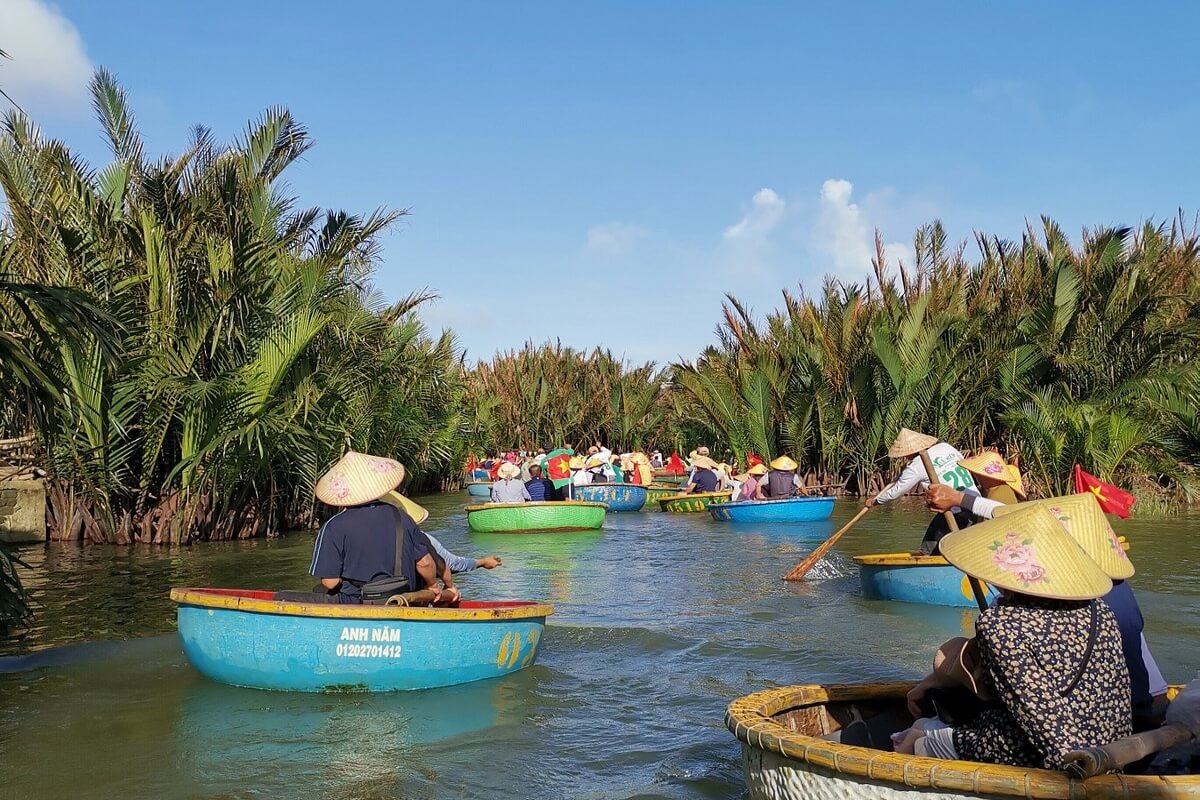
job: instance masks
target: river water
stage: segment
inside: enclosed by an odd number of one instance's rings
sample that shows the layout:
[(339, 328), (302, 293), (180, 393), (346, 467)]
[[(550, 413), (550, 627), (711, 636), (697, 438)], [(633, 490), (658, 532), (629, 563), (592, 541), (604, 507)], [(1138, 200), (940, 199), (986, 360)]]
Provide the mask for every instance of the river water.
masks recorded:
[[(805, 583), (783, 584), (779, 577), (857, 509), (851, 502), (839, 503), (832, 521), (794, 528), (734, 527), (698, 515), (610, 514), (602, 531), (583, 534), (508, 536), (470, 534), (463, 515), (464, 494), (422, 498), (433, 514), (426, 526), (457, 554), (502, 556), (504, 566), (460, 578), (468, 597), (546, 599), (555, 605), (536, 666), (498, 680), (409, 694), (308, 696), (240, 689), (209, 683), (189, 668), (176, 641), (170, 586), (305, 588), (313, 536), (303, 532), (278, 540), (203, 545), (184, 550), (55, 546), (21, 551), (31, 568), (23, 572), (39, 603), (36, 626), (25, 640), (0, 644), (0, 797), (7, 798), (555, 798), (730, 798), (744, 795), (737, 744), (721, 723), (731, 698), (770, 686), (797, 683), (912, 678), (923, 672), (937, 643), (971, 629), (970, 611), (862, 600), (849, 554), (914, 548), (929, 517), (912, 501), (869, 514)], [(1184, 682), (1200, 665), (1200, 516), (1120, 522), (1139, 572), (1132, 581), (1147, 619), (1147, 636), (1169, 681)]]

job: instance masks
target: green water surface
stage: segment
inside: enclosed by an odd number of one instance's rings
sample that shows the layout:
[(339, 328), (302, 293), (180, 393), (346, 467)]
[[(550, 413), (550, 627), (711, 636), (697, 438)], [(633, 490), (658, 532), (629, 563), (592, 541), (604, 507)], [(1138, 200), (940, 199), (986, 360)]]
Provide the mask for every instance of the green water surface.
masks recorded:
[[(409, 694), (317, 696), (238, 689), (209, 683), (188, 667), (174, 634), (174, 609), (166, 594), (173, 585), (306, 589), (313, 536), (305, 532), (279, 540), (203, 545), (181, 550), (66, 546), (24, 549), (25, 577), (39, 603), (36, 625), (25, 640), (0, 646), (0, 798), (635, 798), (726, 798), (744, 795), (737, 743), (721, 724), (724, 707), (735, 696), (771, 686), (796, 683), (912, 678), (925, 671), (935, 644), (971, 629), (970, 611), (863, 601), (849, 555), (915, 547), (929, 517), (914, 503), (873, 511), (806, 583), (784, 584), (778, 578), (857, 508), (840, 502), (831, 521), (794, 527), (732, 526), (700, 515), (610, 514), (602, 532), (532, 536), (470, 534), (462, 512), (466, 493), (422, 499), (433, 513), (427, 528), (458, 554), (500, 554), (505, 566), (460, 578), (468, 597), (543, 599), (555, 604), (537, 665), (499, 680)], [(1200, 667), (1200, 517), (1131, 521), (1116, 525), (1130, 539), (1138, 574), (1132, 581), (1147, 620), (1147, 637), (1168, 680), (1182, 683)]]

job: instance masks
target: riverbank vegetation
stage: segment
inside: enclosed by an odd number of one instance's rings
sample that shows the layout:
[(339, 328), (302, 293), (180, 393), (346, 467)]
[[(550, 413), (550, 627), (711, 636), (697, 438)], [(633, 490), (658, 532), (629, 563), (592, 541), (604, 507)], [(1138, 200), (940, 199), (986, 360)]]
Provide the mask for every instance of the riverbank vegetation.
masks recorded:
[(1089, 230), (1076, 249), (1053, 221), (1044, 218), (1016, 243), (978, 234), (978, 260), (969, 260), (965, 246), (950, 246), (940, 224), (921, 228), (914, 239), (915, 265), (889, 268), (879, 244), (873, 281), (851, 284), (828, 280), (816, 296), (783, 294), (783, 306), (759, 324), (738, 300), (730, 296), (717, 344), (694, 361), (674, 366), (673, 385), (691, 401), (681, 406), (697, 425), (708, 425), (714, 441), (740, 451), (791, 452), (821, 482), (847, 482), (851, 491), (877, 491), (888, 476), (886, 449), (901, 425), (919, 429), (969, 450), (992, 446), (1018, 458), (1031, 486), (1042, 493), (1069, 491), (1073, 463), (1139, 493), (1187, 501), (1196, 499), (1200, 435), (1197, 412), (1200, 395), (1200, 252), (1195, 231), (1183, 223)]
[(305, 129), (284, 109), (268, 109), (235, 143), (222, 144), (199, 127), (182, 153), (158, 158), (146, 153), (124, 93), (110, 74), (100, 71), (91, 85), (96, 112), (113, 157), (108, 165), (93, 169), (63, 143), (46, 138), (21, 114), (9, 112), (0, 131), (0, 185), (7, 203), (0, 229), (0, 348), (6, 434), (37, 433), (50, 488), (47, 518), (51, 538), (105, 542), (180, 542), (253, 536), (311, 523), (311, 485), (344, 448), (403, 454), (415, 486), (430, 485), (453, 468), (464, 423), (460, 353), (451, 334), (428, 335), (414, 312), (430, 297), (420, 292), (388, 305), (369, 286), (380, 234), (405, 212), (380, 210), (366, 215), (298, 206), (283, 190), (281, 176), (313, 144)]
[(844, 484), (850, 492), (875, 491), (894, 470), (885, 449), (901, 426), (917, 427), (968, 450), (992, 446), (1019, 460), (1035, 490), (1067, 490), (1072, 464), (1163, 502), (1192, 501), (1197, 493), (1200, 314), (1197, 236), (1184, 222), (1089, 231), (1076, 248), (1050, 219), (1030, 226), (1019, 242), (978, 235), (972, 248), (952, 245), (937, 223), (916, 232), (913, 265), (887, 264), (880, 246), (872, 279), (857, 284), (829, 279), (816, 293), (784, 292), (780, 307), (760, 319), (731, 295), (713, 347), (683, 363), (630, 365), (609, 350), (533, 344), (467, 365), (451, 332), (429, 333), (419, 319), (425, 291), (388, 304), (370, 287), (381, 233), (406, 212), (382, 210), (363, 215), (301, 206), (283, 190), (282, 176), (313, 144), (305, 129), (284, 109), (270, 109), (228, 145), (198, 127), (180, 154), (158, 157), (146, 154), (124, 92), (103, 70), (91, 86), (97, 115), (113, 158), (96, 169), (13, 111), (0, 128), (0, 186), (6, 202), (0, 221), (0, 435), (36, 434), (49, 487), (48, 526), (52, 539), (171, 543), (271, 534), (313, 522), (312, 485), (346, 447), (400, 457), (409, 468), (411, 492), (456, 479), (467, 456), (506, 448), (589, 444), (685, 451), (703, 442), (721, 454), (795, 455), (812, 483)]

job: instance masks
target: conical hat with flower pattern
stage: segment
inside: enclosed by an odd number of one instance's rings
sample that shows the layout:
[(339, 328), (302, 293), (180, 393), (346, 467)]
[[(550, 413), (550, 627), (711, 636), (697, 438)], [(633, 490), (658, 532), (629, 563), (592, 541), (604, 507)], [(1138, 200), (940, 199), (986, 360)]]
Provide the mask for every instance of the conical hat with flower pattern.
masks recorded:
[(317, 482), (314, 493), (317, 499), (331, 506), (344, 507), (360, 505), (374, 501), (401, 484), (405, 475), (405, 468), (396, 460), (349, 451), (327, 472)]
[(939, 543), (940, 553), (952, 564), (967, 574), (1000, 588), (1028, 595), (1063, 600), (1091, 600), (1107, 594), (1112, 588), (1111, 580), (1071, 536), (1045, 506), (1030, 503), (1015, 506), (1012, 511), (996, 518), (947, 535)]
[(1089, 492), (1023, 503), (1017, 506), (1002, 506), (994, 512), (997, 517), (1010, 514), (1014, 509), (1035, 506), (1045, 507), (1060, 523), (1069, 534), (1103, 571), (1113, 580), (1125, 580), (1135, 575), (1135, 569), (1094, 495)]
[(997, 452), (989, 450), (968, 458), (960, 460), (958, 465), (974, 475), (990, 478), (1004, 482), (1022, 499), (1026, 496), (1021, 475), (1019, 469), (1015, 466), (1006, 462)]

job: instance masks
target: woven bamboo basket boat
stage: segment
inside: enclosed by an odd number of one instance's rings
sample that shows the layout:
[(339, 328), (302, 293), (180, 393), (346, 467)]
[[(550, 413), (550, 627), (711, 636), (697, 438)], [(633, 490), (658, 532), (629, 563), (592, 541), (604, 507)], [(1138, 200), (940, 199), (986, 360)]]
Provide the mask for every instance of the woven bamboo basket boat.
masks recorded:
[(724, 492), (698, 493), (683, 495), (677, 494), (659, 501), (660, 508), (664, 511), (672, 513), (703, 513), (707, 511), (710, 504), (728, 501), (732, 495), (732, 491), (722, 491)]
[(469, 527), (472, 531), (498, 533), (538, 533), (592, 530), (601, 528), (605, 517), (606, 507), (603, 503), (576, 501), (551, 501), (515, 503), (469, 505), (465, 507)]
[(960, 798), (1025, 798), (1032, 800), (1143, 800), (1200, 798), (1200, 776), (1179, 776), (1106, 774), (1080, 781), (1056, 771), (924, 758), (840, 743), (837, 737), (849, 722), (862, 719), (874, 740), (907, 726), (913, 720), (905, 708), (905, 696), (912, 683), (873, 684), (793, 686), (759, 692), (732, 701), (726, 713), (725, 724), (742, 744), (744, 772), (750, 800), (840, 800), (869, 797), (884, 800), (954, 800)]
[(646, 502), (647, 496), (646, 489), (640, 485), (617, 483), (595, 484), (576, 487), (572, 489), (573, 497), (585, 501), (602, 503), (606, 505), (609, 512), (629, 512), (640, 511)]
[(646, 486), (646, 502), (642, 510), (650, 510), (657, 511), (661, 510), (659, 504), (660, 500), (677, 496), (679, 492), (678, 486), (660, 484), (657, 483)]

